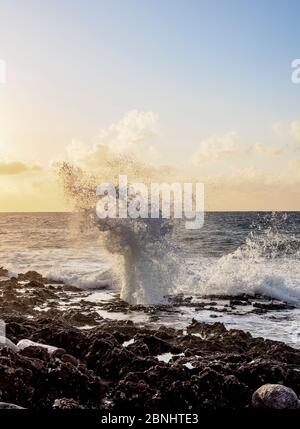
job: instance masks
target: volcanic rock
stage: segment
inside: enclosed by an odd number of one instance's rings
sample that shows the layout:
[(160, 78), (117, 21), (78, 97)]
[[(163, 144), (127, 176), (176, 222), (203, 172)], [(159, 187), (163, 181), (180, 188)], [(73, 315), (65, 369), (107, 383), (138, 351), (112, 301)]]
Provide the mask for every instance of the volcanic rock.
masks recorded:
[(7, 347), (13, 351), (16, 352), (18, 352), (18, 347), (11, 341), (8, 338), (0, 336), (0, 348)]
[(299, 408), (299, 401), (297, 396), (295, 392), (290, 388), (282, 385), (276, 384), (265, 384), (255, 391), (252, 397), (252, 405), (254, 408), (277, 409), (294, 409)]

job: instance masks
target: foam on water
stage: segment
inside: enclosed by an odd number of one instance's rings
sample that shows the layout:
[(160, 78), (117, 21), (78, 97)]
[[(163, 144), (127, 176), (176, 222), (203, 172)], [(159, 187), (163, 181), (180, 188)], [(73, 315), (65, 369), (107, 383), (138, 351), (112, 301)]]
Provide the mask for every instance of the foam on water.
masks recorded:
[(288, 302), (295, 305), (300, 305), (300, 242), (299, 233), (292, 231), (288, 224), (288, 215), (283, 214), (266, 215), (260, 223), (254, 223), (249, 234), (244, 243), (231, 252), (218, 258), (201, 256), (200, 258), (193, 258), (190, 262), (190, 276), (187, 276), (188, 284), (183, 290), (188, 293), (213, 294), (221, 294), (236, 295), (244, 293), (252, 295), (257, 293)]

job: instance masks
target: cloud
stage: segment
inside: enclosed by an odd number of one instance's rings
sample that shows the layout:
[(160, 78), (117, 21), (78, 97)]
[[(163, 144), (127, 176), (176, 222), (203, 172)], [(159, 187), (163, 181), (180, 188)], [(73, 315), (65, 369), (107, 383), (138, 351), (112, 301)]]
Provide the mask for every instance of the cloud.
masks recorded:
[[(281, 138), (285, 140), (284, 145), (285, 149), (300, 149), (300, 121), (298, 120), (293, 120), (293, 121), (285, 123), (281, 121), (274, 122), (272, 126), (273, 131), (275, 135), (276, 136)], [(291, 141), (291, 137), (292, 139), (292, 144)]]
[(284, 151), (283, 150), (282, 148), (272, 147), (267, 147), (260, 143), (256, 143), (255, 145), (254, 143), (253, 149), (260, 154), (261, 154), (268, 157), (278, 156), (282, 155)]
[(1, 176), (0, 185), (0, 211), (7, 211), (11, 212), (18, 211), (64, 211), (69, 209), (64, 197), (63, 192), (56, 176), (44, 170), (38, 175), (30, 175), (26, 176), (26, 180), (22, 175), (13, 175)]
[(41, 169), (39, 166), (29, 166), (22, 162), (13, 162), (4, 161), (0, 162), (0, 175), (17, 175), (19, 174), (31, 172), (38, 171)]
[(156, 136), (158, 131), (158, 115), (151, 111), (146, 112), (134, 110), (132, 110), (125, 115), (121, 120), (105, 129), (102, 129), (99, 134), (97, 139), (99, 145), (108, 146), (113, 152), (121, 153), (126, 152), (140, 145)]
[(158, 134), (158, 115), (151, 111), (145, 112), (133, 110), (125, 115), (121, 120), (101, 130), (95, 138), (95, 142), (93, 145), (74, 140), (66, 147), (67, 156), (67, 160), (83, 167), (99, 167), (111, 162), (124, 159), (127, 157), (136, 158), (157, 158), (158, 154), (157, 149), (152, 141)]
[(201, 141), (198, 148), (192, 157), (192, 161), (194, 165), (200, 165), (204, 163), (208, 163), (226, 161), (231, 158), (254, 155), (256, 154), (268, 157), (278, 156), (284, 153), (282, 148), (266, 146), (260, 143), (250, 144), (243, 144), (238, 134), (233, 131), (222, 136), (216, 135), (211, 136)]
[(291, 138), (292, 137), (294, 145), (289, 145), (291, 144), (285, 142), (285, 146), (292, 148), (290, 149), (300, 148), (300, 121), (298, 120), (294, 120), (285, 124), (281, 121), (273, 122), (272, 129), (274, 133), (277, 137), (283, 138), (286, 140)]
[(159, 158), (159, 152), (153, 139), (158, 136), (158, 115), (151, 111), (145, 112), (132, 110), (117, 122), (101, 130), (94, 140), (95, 144), (87, 144), (80, 141), (74, 140), (66, 147), (66, 156), (64, 160), (104, 180), (111, 180), (119, 174), (125, 174), (132, 177), (145, 179), (162, 172), (163, 169), (169, 173), (169, 169), (165, 167), (153, 167), (151, 163)]
[(300, 147), (300, 121), (292, 121), (290, 125), (290, 133), (291, 135), (294, 139), (296, 143), (297, 147)]
[(294, 172), (298, 172), (299, 177), (300, 175), (300, 158), (298, 157), (299, 158), (295, 158), (291, 160), (290, 159), (289, 165), (290, 169), (294, 171)]
[(234, 132), (230, 132), (222, 136), (214, 135), (207, 138), (201, 141), (199, 146), (192, 158), (193, 164), (197, 165), (201, 164), (205, 162), (213, 162), (222, 160), (239, 155), (241, 152), (240, 140), (238, 135)]
[(272, 125), (272, 130), (275, 135), (279, 137), (282, 137), (286, 135), (286, 131), (285, 127), (282, 122), (283, 121), (275, 121)]

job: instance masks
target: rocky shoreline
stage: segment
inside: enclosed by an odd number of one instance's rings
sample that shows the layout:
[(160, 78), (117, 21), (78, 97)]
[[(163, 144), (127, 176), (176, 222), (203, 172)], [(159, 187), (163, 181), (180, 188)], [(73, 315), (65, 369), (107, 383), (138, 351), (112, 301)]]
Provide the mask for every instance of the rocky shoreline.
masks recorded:
[[(93, 302), (84, 299), (86, 293), (74, 287), (51, 281), (34, 272), (30, 272), (11, 278), (3, 268), (0, 272), (0, 313), (6, 325), (6, 337), (0, 345), (0, 401), (31, 409), (89, 409), (116, 410), (122, 408), (133, 410), (147, 409), (150, 413), (165, 409), (179, 410), (231, 408), (272, 407), (258, 392), (253, 400), (253, 393), (264, 384), (284, 385), (293, 390), (299, 398), (300, 392), (300, 351), (279, 342), (253, 337), (248, 333), (238, 330), (227, 330), (222, 323), (205, 324), (194, 320), (183, 331), (160, 325), (155, 326), (156, 309), (134, 309), (148, 312), (154, 321), (151, 327), (138, 325), (129, 320), (110, 320), (99, 315)], [(238, 298), (230, 298), (232, 307), (251, 305), (255, 311), (273, 311), (252, 297), (243, 296)], [(116, 298), (114, 303), (102, 303), (105, 311), (129, 311), (127, 305)], [(299, 403), (292, 400), (286, 408), (296, 408)], [(173, 302), (176, 312), (176, 306), (183, 298), (178, 296)], [(66, 303), (73, 299), (73, 307), (69, 308)], [(274, 307), (288, 304), (271, 302)], [(279, 396), (285, 401), (282, 391)]]

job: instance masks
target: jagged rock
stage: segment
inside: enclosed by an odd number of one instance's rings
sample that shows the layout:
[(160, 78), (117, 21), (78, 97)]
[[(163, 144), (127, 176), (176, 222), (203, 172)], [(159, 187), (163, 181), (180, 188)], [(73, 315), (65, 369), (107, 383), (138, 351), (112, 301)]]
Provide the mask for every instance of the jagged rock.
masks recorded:
[(284, 310), (291, 309), (295, 308), (295, 307), (289, 304), (282, 302), (270, 301), (272, 302), (265, 303), (259, 302), (255, 302), (253, 303), (253, 307), (260, 309), (267, 310)]
[(8, 347), (10, 349), (15, 352), (18, 352), (19, 349), (18, 348), (14, 343), (7, 338), (6, 337), (0, 336), (0, 348), (4, 347)]
[(64, 349), (49, 345), (34, 342), (30, 340), (26, 339), (23, 339), (18, 342), (17, 347), (18, 350), (21, 351), (29, 347), (33, 347), (42, 348), (46, 349), (49, 355), (54, 355), (58, 357), (66, 353)]
[[(252, 337), (249, 333), (238, 330), (227, 330), (222, 323), (206, 324), (195, 320), (183, 331), (158, 325), (153, 329), (135, 324), (130, 320), (114, 321), (97, 317), (95, 303), (83, 299), (89, 292), (66, 286), (50, 286), (48, 281), (34, 272), (0, 282), (0, 306), (1, 318), (6, 322), (6, 334), (15, 347), (0, 347), (0, 401), (19, 405), (28, 408), (61, 409), (89, 408), (102, 409), (109, 401), (109, 408), (128, 407), (134, 410), (142, 407), (155, 412), (166, 407), (182, 410), (198, 409), (200, 403), (203, 408), (250, 408), (253, 392), (265, 383), (282, 384), (293, 389), (296, 394), (300, 395), (300, 351), (283, 343)], [(159, 311), (174, 311), (169, 307), (130, 307), (118, 299), (105, 304), (102, 308), (113, 311), (129, 312), (133, 310), (146, 312), (151, 317), (159, 317)], [(239, 297), (226, 297), (235, 305), (257, 302), (262, 298), (243, 295)], [(166, 363), (158, 361), (157, 356), (163, 353), (178, 354)], [(174, 305), (190, 305), (191, 301), (181, 296)], [(98, 326), (91, 329), (77, 329), (74, 325), (94, 324)], [(206, 308), (217, 304), (217, 298), (213, 296), (214, 301), (198, 304)], [(13, 350), (20, 341), (22, 346), (17, 353)], [(265, 312), (269, 310), (255, 307), (254, 311)], [(135, 340), (123, 348), (124, 341)], [(262, 303), (269, 299), (264, 297)]]
[(63, 362), (72, 364), (74, 366), (78, 366), (78, 362), (79, 363), (77, 359), (73, 356), (69, 354), (63, 354), (60, 358)]
[(46, 348), (34, 346), (35, 347), (30, 346), (25, 348), (24, 349), (19, 351), (19, 354), (26, 357), (38, 359), (45, 361), (49, 361), (50, 360), (50, 356), (47, 349)]
[(86, 408), (78, 403), (78, 402), (71, 398), (62, 398), (60, 399), (55, 399), (53, 406), (53, 409), (83, 409)]
[(290, 388), (282, 385), (276, 384), (265, 384), (255, 391), (252, 397), (252, 406), (255, 408), (278, 409), (294, 409), (299, 408), (299, 401), (297, 396), (295, 392)]
[(98, 320), (102, 318), (95, 312), (91, 312), (91, 311), (86, 314), (82, 313), (81, 311), (75, 310), (70, 310), (64, 314), (64, 319), (76, 325), (80, 325), (78, 326), (87, 325), (96, 325)]
[(29, 271), (25, 273), (20, 273), (18, 276), (18, 280), (23, 281), (37, 281), (42, 282), (43, 280), (43, 276), (39, 273), (35, 271)]
[(223, 323), (217, 322), (211, 325), (207, 325), (206, 323), (200, 322), (194, 319), (193, 319), (191, 323), (187, 328), (187, 332), (190, 333), (196, 333), (205, 336), (210, 336), (222, 334), (226, 332), (226, 329)]
[(0, 267), (0, 277), (7, 277), (8, 275), (9, 274), (7, 269), (4, 269), (4, 267)]
[(103, 396), (104, 386), (101, 379), (83, 365), (76, 367), (68, 363), (62, 362), (60, 359), (48, 357), (45, 361), (40, 358), (35, 358), (24, 356), (19, 353), (15, 353), (8, 349), (0, 349), (0, 401), (11, 403), (15, 403), (27, 408), (46, 408), (51, 409), (56, 398), (68, 398), (73, 399), (83, 406), (90, 407), (99, 407)]
[(250, 305), (251, 303), (250, 301), (246, 300), (243, 301), (238, 299), (231, 299), (230, 302), (230, 306), (243, 306)]

